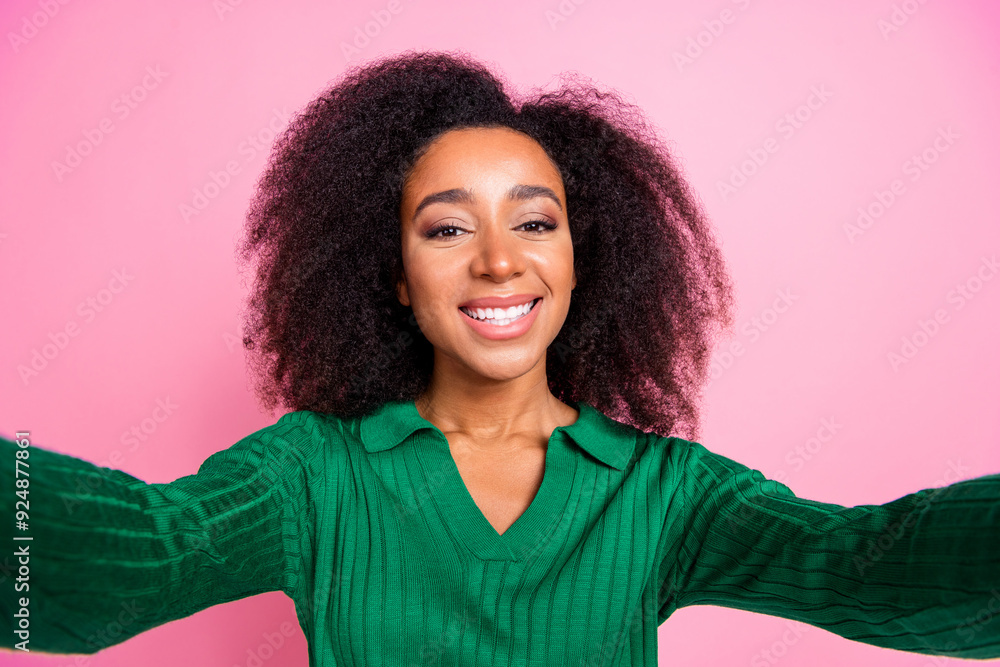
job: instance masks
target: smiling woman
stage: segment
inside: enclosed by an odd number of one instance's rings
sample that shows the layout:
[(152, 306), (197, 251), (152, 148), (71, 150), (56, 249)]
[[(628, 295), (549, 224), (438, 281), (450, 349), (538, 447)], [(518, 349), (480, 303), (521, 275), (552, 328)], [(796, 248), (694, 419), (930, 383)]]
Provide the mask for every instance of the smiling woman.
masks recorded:
[[(696, 199), (641, 112), (584, 80), (527, 100), (512, 100), (499, 77), (470, 58), (434, 53), (411, 53), (356, 68), (294, 118), (280, 140), (252, 204), (240, 258), (257, 262), (257, 277), (243, 335), (258, 374), (258, 389), (263, 403), (357, 417), (388, 401), (415, 400), (449, 386), (461, 397), (475, 385), (476, 402), (495, 406), (496, 397), (521, 397), (505, 410), (537, 423), (525, 410), (541, 411), (543, 430), (570, 400), (582, 399), (642, 429), (696, 437), (699, 399), (716, 331), (731, 322), (732, 290), (718, 246)], [(465, 320), (459, 307), (477, 299), (515, 297), (525, 303), (524, 295), (540, 299), (530, 330), (519, 320), (506, 329)], [(478, 369), (462, 386), (433, 382), (443, 372), (453, 376), (451, 364)], [(498, 372), (498, 364), (515, 364), (493, 380), (515, 383), (498, 389), (480, 371)], [(409, 355), (388, 354), (402, 337), (412, 342)], [(573, 287), (549, 284), (573, 276)], [(520, 392), (521, 386), (534, 386), (540, 395)], [(416, 290), (410, 305), (406, 285)], [(543, 354), (551, 347), (564, 353)]]
[(573, 247), (559, 170), (538, 143), (526, 135), (503, 127), (458, 129), (447, 132), (429, 145), (405, 179), (401, 207), (403, 273), (398, 285), (400, 303), (412, 308), (421, 331), (435, 350), (431, 383), (418, 402), (421, 414), (446, 433), (452, 454), (470, 493), (498, 533), (503, 533), (528, 507), (542, 481), (547, 440), (555, 425), (575, 423), (578, 412), (553, 397), (546, 380), (545, 352), (563, 326), (575, 283)]
[[(25, 633), (35, 650), (90, 653), (211, 605), (278, 589), (294, 600), (313, 665), (585, 665), (656, 665), (658, 627), (680, 607), (711, 604), (797, 619), (856, 641), (912, 652), (977, 658), (1000, 657), (1000, 623), (990, 623), (1000, 582), (1000, 474), (911, 493), (886, 504), (847, 507), (799, 498), (788, 487), (697, 443), (698, 403), (715, 334), (731, 322), (731, 288), (718, 245), (672, 158), (638, 113), (613, 94), (582, 83), (528, 100), (511, 99), (496, 75), (463, 54), (409, 53), (355, 69), (296, 116), (278, 142), (250, 210), (241, 257), (258, 263), (243, 342), (256, 356), (261, 401), (292, 411), (206, 460), (196, 474), (158, 485), (19, 441), (0, 440), (0, 456), (30, 464), (31, 583), (23, 598), (0, 597), (4, 647)], [(0, 467), (3, 488), (24, 488), (27, 515), (28, 476), (6, 464)], [(12, 494), (4, 493), (0, 509), (14, 515)]]
[[(515, 381), (500, 391), (524, 395), (520, 389), (535, 385), (548, 390), (544, 377), (545, 350), (558, 334), (569, 308), (571, 291), (575, 285), (572, 242), (560, 174), (537, 141), (509, 129), (457, 129), (436, 140), (417, 164), (404, 187), (401, 207), (403, 275), (399, 283), (400, 303), (412, 307), (422, 332), (435, 349), (433, 385), (461, 396), (483, 390), (483, 378)], [(441, 387), (440, 378), (462, 375), (450, 366), (455, 363), (468, 367), (467, 382), (451, 381)], [(467, 196), (441, 197), (441, 192), (465, 192)], [(462, 307), (483, 311), (462, 313)]]

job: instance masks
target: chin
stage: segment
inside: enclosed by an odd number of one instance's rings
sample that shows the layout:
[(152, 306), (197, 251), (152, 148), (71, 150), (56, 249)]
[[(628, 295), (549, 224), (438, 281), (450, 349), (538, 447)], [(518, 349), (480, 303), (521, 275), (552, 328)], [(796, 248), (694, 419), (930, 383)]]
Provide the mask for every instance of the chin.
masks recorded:
[(484, 363), (482, 357), (467, 365), (473, 372), (487, 379), (498, 381), (512, 380), (522, 376), (532, 370), (543, 358), (527, 359), (519, 358), (514, 360), (506, 361), (499, 359), (494, 363)]

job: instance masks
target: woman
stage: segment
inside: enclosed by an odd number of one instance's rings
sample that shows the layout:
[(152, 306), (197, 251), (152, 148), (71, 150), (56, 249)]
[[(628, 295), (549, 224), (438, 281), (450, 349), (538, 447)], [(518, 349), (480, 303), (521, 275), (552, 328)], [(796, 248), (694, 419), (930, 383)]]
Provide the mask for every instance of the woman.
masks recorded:
[[(3, 441), (3, 457), (30, 462), (30, 621), (21, 623), (23, 604), (4, 591), (4, 647), (29, 633), (32, 650), (90, 653), (214, 604), (279, 589), (294, 599), (313, 664), (655, 665), (658, 626), (682, 605), (716, 604), (798, 619), (858, 641), (907, 651), (977, 658), (1000, 657), (1000, 563), (1000, 474), (917, 492), (881, 506), (844, 507), (797, 498), (790, 489), (697, 443), (698, 400), (715, 332), (731, 323), (731, 288), (720, 253), (703, 215), (665, 148), (630, 106), (583, 83), (515, 103), (497, 77), (468, 57), (409, 52), (355, 70), (305, 108), (278, 142), (251, 209), (241, 257), (257, 264), (243, 342), (256, 356), (262, 402), (294, 410), (204, 462), (198, 474), (154, 485), (31, 445)], [(14, 465), (0, 465), (5, 490), (16, 485)], [(16, 512), (9, 492), (3, 493), (5, 517)]]

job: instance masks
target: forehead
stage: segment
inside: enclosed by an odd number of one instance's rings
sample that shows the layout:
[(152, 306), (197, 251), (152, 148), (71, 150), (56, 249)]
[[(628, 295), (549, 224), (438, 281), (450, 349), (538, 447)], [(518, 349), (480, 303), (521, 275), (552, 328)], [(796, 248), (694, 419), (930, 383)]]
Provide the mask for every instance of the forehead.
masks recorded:
[(485, 171), (503, 171), (520, 176), (526, 176), (561, 186), (561, 179), (558, 169), (540, 144), (528, 135), (506, 127), (482, 128), (453, 129), (436, 138), (426, 149), (414, 165), (407, 179), (406, 185), (415, 186), (424, 181), (445, 179), (452, 180), (467, 175), (480, 174)]

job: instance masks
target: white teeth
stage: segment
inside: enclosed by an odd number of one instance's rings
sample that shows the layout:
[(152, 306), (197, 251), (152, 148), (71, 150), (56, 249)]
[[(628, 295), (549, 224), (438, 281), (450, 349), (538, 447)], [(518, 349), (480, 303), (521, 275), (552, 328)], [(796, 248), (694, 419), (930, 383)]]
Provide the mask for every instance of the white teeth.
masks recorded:
[(533, 307), (534, 301), (517, 306), (514, 306), (506, 309), (498, 308), (479, 308), (473, 309), (462, 307), (461, 310), (468, 315), (478, 320), (484, 321), (488, 321), (492, 324), (503, 326), (527, 314)]

